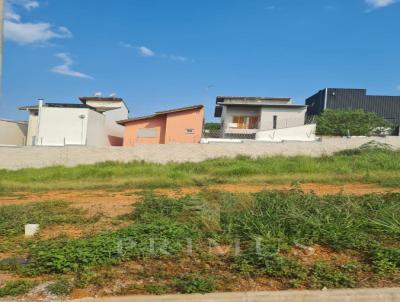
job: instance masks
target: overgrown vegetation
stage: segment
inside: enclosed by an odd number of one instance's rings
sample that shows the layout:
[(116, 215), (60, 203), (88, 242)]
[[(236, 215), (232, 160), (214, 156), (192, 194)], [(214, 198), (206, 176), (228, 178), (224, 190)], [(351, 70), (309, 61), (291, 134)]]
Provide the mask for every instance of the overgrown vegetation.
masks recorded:
[(203, 277), (198, 275), (183, 275), (175, 280), (175, 286), (178, 292), (186, 294), (197, 293), (208, 293), (213, 291), (216, 289), (215, 280), (212, 276)]
[[(23, 237), (25, 224), (39, 224), (41, 229), (57, 225), (66, 224), (86, 224), (96, 222), (100, 217), (86, 217), (86, 212), (78, 208), (71, 207), (69, 203), (64, 201), (48, 201), (44, 202), (38, 202), (25, 204), (9, 205), (0, 206), (0, 252), (20, 252), (25, 251), (39, 239), (37, 238), (32, 238), (21, 240), (21, 237)], [(6, 261), (0, 261), (0, 268), (5, 265), (8, 266), (19, 267), (21, 263), (22, 259), (9, 259)]]
[(0, 287), (0, 298), (3, 297), (12, 296), (16, 296), (24, 294), (30, 291), (35, 285), (35, 283), (29, 281), (23, 280), (17, 280), (15, 281), (10, 281), (6, 282), (3, 286)]
[(71, 280), (67, 278), (63, 277), (56, 280), (56, 281), (47, 286), (47, 290), (51, 293), (58, 296), (63, 296), (67, 295), (71, 292), (73, 288), (73, 284)]
[(355, 282), (352, 276), (344, 269), (339, 267), (335, 267), (334, 265), (327, 263), (318, 262), (313, 265), (310, 269), (308, 281), (308, 285), (312, 288), (321, 288), (325, 287), (330, 288), (353, 287)]
[[(295, 189), (288, 192), (275, 191), (252, 194), (206, 193), (176, 199), (146, 194), (130, 217), (131, 225), (117, 231), (110, 231), (80, 239), (60, 238), (55, 240), (39, 241), (30, 247), (28, 259), (19, 266), (2, 266), (3, 269), (14, 270), (24, 275), (59, 274), (71, 273), (75, 275), (74, 287), (84, 287), (94, 283), (102, 287), (93, 270), (131, 260), (144, 261), (185, 257), (192, 257), (192, 261), (205, 261), (210, 239), (216, 244), (231, 246), (231, 251), (223, 257), (211, 258), (206, 261), (224, 261), (227, 270), (238, 276), (267, 277), (274, 279), (283, 287), (332, 288), (357, 286), (361, 281), (360, 274), (369, 274), (377, 280), (391, 280), (400, 274), (400, 249), (399, 240), (400, 194), (374, 194), (362, 196), (341, 195), (319, 196), (304, 193)], [(168, 275), (168, 280), (160, 279), (136, 288), (155, 294), (177, 291), (183, 293), (210, 292), (219, 288), (219, 275), (204, 271), (183, 272), (177, 267), (173, 274)], [(301, 256), (295, 256), (293, 249), (321, 246), (332, 253), (342, 253), (350, 255), (348, 260), (338, 263), (324, 259), (304, 263)], [(60, 295), (68, 293), (72, 285), (61, 277), (48, 289)]]
[(242, 156), (232, 159), (225, 158), (210, 160), (198, 163), (169, 163), (164, 165), (160, 164), (139, 162), (124, 163), (108, 162), (91, 165), (84, 165), (70, 168), (66, 167), (53, 167), (38, 169), (24, 169), (17, 171), (0, 170), (0, 191), (6, 192), (69, 189), (113, 189), (117, 190), (138, 188), (147, 189), (169, 187), (213, 185), (223, 183), (269, 183), (314, 182), (341, 183), (346, 182), (361, 182), (381, 184), (387, 186), (400, 186), (400, 152), (378, 148), (369, 148), (344, 151), (334, 155), (315, 158), (306, 156), (285, 157), (281, 156), (254, 158)]
[(221, 128), (221, 123), (215, 123), (209, 122), (204, 124), (204, 130), (220, 130)]
[(361, 110), (348, 110), (350, 109), (337, 110), (327, 109), (319, 116), (318, 116), (316, 121), (317, 125), (317, 134), (320, 135), (348, 136), (349, 135), (353, 136), (366, 135), (381, 135), (391, 131), (392, 125), (385, 120), (374, 113)]
[(131, 259), (142, 259), (148, 257), (161, 257), (175, 254), (181, 251), (187, 239), (196, 237), (196, 231), (192, 229), (187, 225), (179, 223), (169, 222), (165, 220), (146, 224), (133, 224), (130, 226), (114, 232), (108, 232), (88, 238), (76, 239), (61, 238), (57, 240), (45, 241), (41, 241), (31, 247), (29, 263), (22, 270), (23, 274), (34, 275), (46, 273), (56, 273), (79, 272), (80, 274), (91, 268), (100, 266), (120, 263), (121, 261)]
[(81, 210), (76, 208), (70, 207), (68, 202), (62, 201), (48, 201), (42, 202), (18, 205), (12, 205), (0, 206), (0, 236), (11, 236), (23, 234), (25, 224), (33, 223), (38, 224), (43, 228), (49, 226), (67, 223), (72, 224), (82, 223), (86, 221), (83, 215), (85, 213)]

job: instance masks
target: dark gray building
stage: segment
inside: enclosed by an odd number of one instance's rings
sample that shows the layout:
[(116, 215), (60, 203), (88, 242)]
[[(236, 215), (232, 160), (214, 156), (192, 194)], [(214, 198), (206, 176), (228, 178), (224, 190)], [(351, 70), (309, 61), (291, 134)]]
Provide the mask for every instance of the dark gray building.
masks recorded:
[(389, 96), (367, 95), (367, 89), (354, 89), (332, 88), (327, 88), (322, 90), (305, 100), (308, 107), (307, 112), (308, 115), (319, 115), (326, 109), (362, 109), (369, 112), (374, 112), (396, 126), (396, 132), (398, 132), (400, 121), (400, 96)]

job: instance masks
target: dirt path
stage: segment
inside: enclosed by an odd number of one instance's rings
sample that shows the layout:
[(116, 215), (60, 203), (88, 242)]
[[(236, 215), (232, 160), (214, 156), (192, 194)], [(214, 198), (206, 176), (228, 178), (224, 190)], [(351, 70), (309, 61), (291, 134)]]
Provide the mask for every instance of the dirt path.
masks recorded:
[[(20, 192), (13, 195), (0, 197), (0, 205), (21, 204), (29, 202), (34, 202), (52, 200), (64, 200), (72, 202), (72, 205), (87, 210), (89, 214), (94, 215), (99, 212), (106, 213), (110, 218), (130, 212), (133, 204), (141, 198), (139, 194), (144, 190), (129, 190), (117, 192), (93, 190), (94, 191), (55, 191), (32, 193)], [(253, 193), (267, 190), (289, 190), (294, 188), (289, 184), (270, 184), (258, 185), (236, 184), (222, 184), (204, 187), (187, 187), (172, 189), (159, 189), (153, 190), (157, 193), (173, 197), (184, 196), (182, 195), (193, 194), (203, 191), (241, 193)], [(339, 185), (308, 183), (298, 185), (305, 192), (313, 192), (319, 195), (334, 194), (340, 193), (360, 195), (373, 193), (396, 192), (400, 192), (400, 189), (379, 187), (375, 185), (358, 183)]]

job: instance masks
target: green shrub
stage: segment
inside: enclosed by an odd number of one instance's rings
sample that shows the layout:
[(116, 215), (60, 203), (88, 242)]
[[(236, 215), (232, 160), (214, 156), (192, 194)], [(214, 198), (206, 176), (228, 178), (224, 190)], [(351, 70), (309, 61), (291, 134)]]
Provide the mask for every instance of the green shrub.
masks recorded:
[(375, 271), (381, 274), (392, 273), (398, 272), (400, 268), (400, 248), (389, 248), (379, 247), (372, 251), (372, 263)]
[(30, 291), (35, 285), (35, 283), (29, 281), (23, 280), (18, 280), (14, 281), (10, 281), (6, 282), (4, 286), (0, 287), (0, 297), (12, 296), (16, 296), (24, 294)]
[(206, 293), (213, 292), (216, 288), (215, 279), (212, 277), (204, 277), (197, 275), (188, 274), (180, 277), (175, 280), (175, 286), (177, 291), (181, 293), (187, 294), (194, 293)]
[(354, 136), (361, 135), (366, 135), (379, 134), (380, 129), (390, 128), (391, 124), (379, 116), (372, 112), (366, 112), (362, 110), (336, 110), (326, 109), (321, 115), (317, 117), (317, 135), (332, 135), (343, 136), (350, 135)]
[(330, 264), (320, 262), (314, 264), (311, 268), (309, 274), (308, 281), (310, 288), (321, 288), (325, 287), (330, 288), (353, 287), (355, 284), (355, 282), (351, 276), (341, 271), (337, 268)]
[(205, 123), (204, 126), (204, 130), (220, 130), (221, 128), (221, 123), (214, 123), (208, 122), (210, 123)]
[(144, 285), (144, 288), (148, 293), (156, 295), (161, 295), (166, 293), (167, 291), (168, 293), (169, 288), (168, 286), (160, 284), (148, 284)]
[(268, 243), (252, 245), (243, 251), (239, 256), (235, 258), (235, 262), (234, 267), (239, 271), (258, 276), (266, 275), (272, 277), (291, 280), (302, 280), (305, 276), (307, 271), (301, 264), (297, 262), (279, 254), (281, 252), (281, 248), (278, 243)]
[(73, 284), (71, 280), (67, 278), (63, 277), (58, 279), (54, 282), (47, 286), (47, 290), (51, 293), (55, 295), (62, 296), (68, 295), (72, 290), (73, 288)]

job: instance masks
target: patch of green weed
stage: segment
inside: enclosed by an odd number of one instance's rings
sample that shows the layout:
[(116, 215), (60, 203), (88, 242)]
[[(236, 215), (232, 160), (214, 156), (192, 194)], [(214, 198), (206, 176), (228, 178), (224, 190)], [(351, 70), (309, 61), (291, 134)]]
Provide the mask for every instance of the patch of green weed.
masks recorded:
[(36, 284), (32, 282), (24, 280), (18, 280), (14, 281), (8, 281), (1, 287), (0, 288), (0, 297), (13, 296), (18, 296), (26, 293), (30, 291)]
[(179, 277), (175, 281), (175, 286), (177, 291), (181, 293), (187, 294), (194, 293), (207, 293), (212, 292), (216, 289), (215, 278), (210, 276), (205, 277), (198, 275), (187, 274)]
[(73, 287), (73, 283), (70, 279), (63, 277), (61, 277), (54, 282), (47, 286), (47, 290), (51, 293), (58, 296), (63, 296), (67, 295), (72, 291)]
[(149, 293), (155, 295), (161, 295), (167, 293), (169, 289), (169, 287), (165, 285), (161, 284), (146, 284), (145, 286), (144, 284), (144, 289)]
[(309, 275), (307, 279), (308, 283), (311, 288), (318, 288), (320, 289), (324, 287), (331, 288), (354, 287), (355, 283), (354, 279), (350, 275), (340, 270), (331, 264), (324, 263), (322, 262), (318, 262), (313, 265), (310, 269)]
[(25, 224), (33, 223), (38, 224), (43, 228), (47, 226), (66, 223), (84, 223), (87, 219), (83, 216), (84, 211), (76, 208), (70, 207), (68, 202), (63, 201), (48, 201), (42, 202), (18, 205), (12, 205), (0, 206), (0, 217), (2, 218), (0, 221), (0, 236), (11, 236), (21, 234), (23, 234)]

